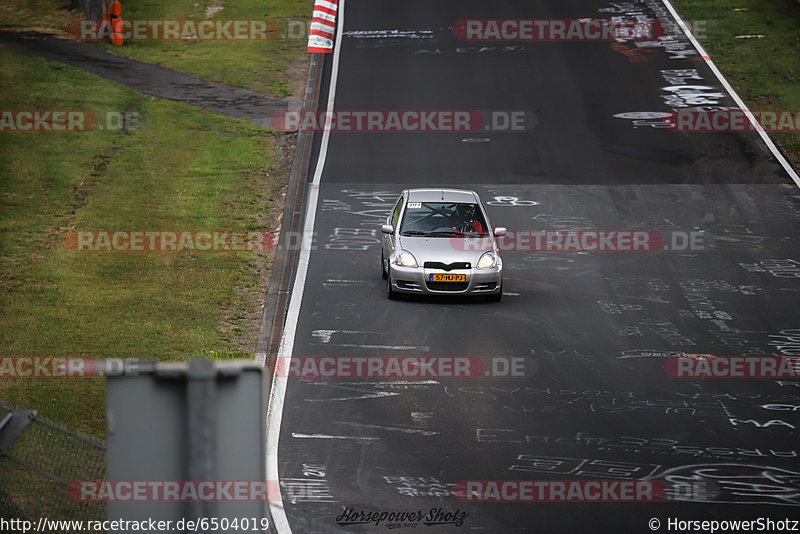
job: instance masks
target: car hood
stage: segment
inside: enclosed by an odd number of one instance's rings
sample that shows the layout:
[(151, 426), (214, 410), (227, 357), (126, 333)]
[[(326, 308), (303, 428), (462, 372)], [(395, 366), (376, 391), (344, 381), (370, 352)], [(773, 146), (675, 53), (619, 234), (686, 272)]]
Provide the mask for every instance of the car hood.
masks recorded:
[(477, 238), (473, 237), (466, 238), (456, 237), (449, 238), (443, 237), (399, 236), (397, 240), (398, 248), (411, 252), (421, 267), (427, 261), (436, 262), (450, 263), (459, 262), (469, 262), (474, 266), (483, 253), (494, 250), (494, 239), (489, 236)]

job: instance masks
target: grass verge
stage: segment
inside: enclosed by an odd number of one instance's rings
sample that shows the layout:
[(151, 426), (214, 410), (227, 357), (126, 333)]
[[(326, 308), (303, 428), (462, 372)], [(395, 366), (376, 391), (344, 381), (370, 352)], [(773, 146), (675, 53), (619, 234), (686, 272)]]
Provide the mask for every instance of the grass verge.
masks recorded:
[[(118, 54), (161, 65), (209, 80), (245, 88), (279, 97), (302, 95), (302, 85), (305, 80), (305, 48), (307, 44), (307, 32), (296, 25), (289, 32), (289, 20), (309, 22), (314, 0), (169, 0), (145, 0), (133, 2), (122, 1), (122, 18), (130, 20), (197, 20), (206, 19), (229, 20), (276, 20), (281, 28), (280, 37), (270, 40), (210, 40), (128, 41), (121, 48), (102, 41), (90, 44)], [(66, 33), (69, 21), (84, 18), (83, 10), (72, 8), (72, 0), (4, 0), (0, 5), (0, 28), (15, 29), (34, 29)]]
[[(750, 109), (761, 111), (800, 110), (800, 4), (795, 0), (750, 0), (743, 2), (736, 0), (672, 0), (673, 4), (695, 33), (716, 64)], [(796, 132), (775, 132), (769, 134), (796, 169), (800, 167), (800, 135)]]
[[(125, 131), (57, 132), (0, 132), (0, 322), (0, 356), (69, 356), (167, 359), (252, 357), (270, 258), (253, 252), (112, 253), (71, 251), (63, 241), (69, 230), (229, 230), (274, 229), (280, 217), (281, 163), (275, 141), (284, 137), (183, 104), (145, 97), (126, 88), (71, 67), (38, 59), (0, 47), (0, 99), (5, 109), (90, 110), (102, 118), (108, 112), (136, 113), (138, 129)], [(104, 433), (104, 383), (102, 379), (5, 379), (0, 379), (0, 400), (35, 410), (75, 430), (102, 437)]]

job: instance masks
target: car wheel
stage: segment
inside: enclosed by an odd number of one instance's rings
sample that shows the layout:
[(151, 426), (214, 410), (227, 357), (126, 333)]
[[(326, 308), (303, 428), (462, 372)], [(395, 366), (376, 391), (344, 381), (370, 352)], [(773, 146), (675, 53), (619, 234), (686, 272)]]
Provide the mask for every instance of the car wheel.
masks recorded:
[(399, 296), (399, 294), (393, 290), (391, 276), (390, 271), (386, 277), (386, 290), (388, 299), (393, 300), (397, 299)]
[(497, 294), (493, 294), (489, 296), (489, 300), (492, 302), (500, 302), (502, 298), (503, 289), (502, 285), (502, 281), (500, 285), (500, 289)]
[(386, 269), (384, 253), (383, 249), (382, 248), (381, 255), (381, 275), (383, 280), (387, 279), (387, 273)]

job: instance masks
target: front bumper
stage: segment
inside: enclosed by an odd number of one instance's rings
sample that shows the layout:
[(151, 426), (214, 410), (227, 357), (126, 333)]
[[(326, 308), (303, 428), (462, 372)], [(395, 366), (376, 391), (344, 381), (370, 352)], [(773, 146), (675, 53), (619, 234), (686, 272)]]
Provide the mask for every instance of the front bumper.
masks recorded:
[[(498, 265), (494, 268), (485, 270), (472, 269), (456, 269), (449, 271), (422, 267), (412, 268), (399, 266), (393, 263), (389, 265), (391, 283), (394, 290), (400, 293), (409, 294), (442, 295), (489, 295), (499, 293), (502, 289), (502, 261), (498, 261)], [(466, 274), (466, 282), (430, 282), (430, 274)]]

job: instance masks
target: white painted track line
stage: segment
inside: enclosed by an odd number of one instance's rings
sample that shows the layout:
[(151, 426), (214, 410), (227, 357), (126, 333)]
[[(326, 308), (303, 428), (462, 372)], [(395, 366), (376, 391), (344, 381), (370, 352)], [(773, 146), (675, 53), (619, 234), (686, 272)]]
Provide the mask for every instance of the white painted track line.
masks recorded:
[(759, 134), (763, 141), (792, 180), (800, 187), (800, 177), (781, 153), (757, 121), (752, 113), (746, 105), (716, 66), (706, 51), (694, 36), (689, 28), (674, 8), (669, 0), (662, 0), (664, 4), (687, 37), (726, 90), (749, 119), (752, 125)]
[[(278, 357), (288, 358), (292, 356), (297, 324), (308, 271), (319, 191), (319, 187), (325, 163), (330, 136), (330, 124), (326, 124), (323, 133), (319, 155), (313, 180), (309, 186), (309, 193), (298, 265), (288, 309)], [(286, 387), (288, 377), (276, 376), (273, 379), (266, 420), (266, 479), (279, 485), (278, 447)], [(334, 48), (332, 70), (326, 111), (334, 110), (342, 36), (344, 24), (345, 0), (339, 0), (337, 33)], [(292, 531), (286, 516), (281, 495), (269, 502), (275, 529), (281, 534), (291, 534)]]

